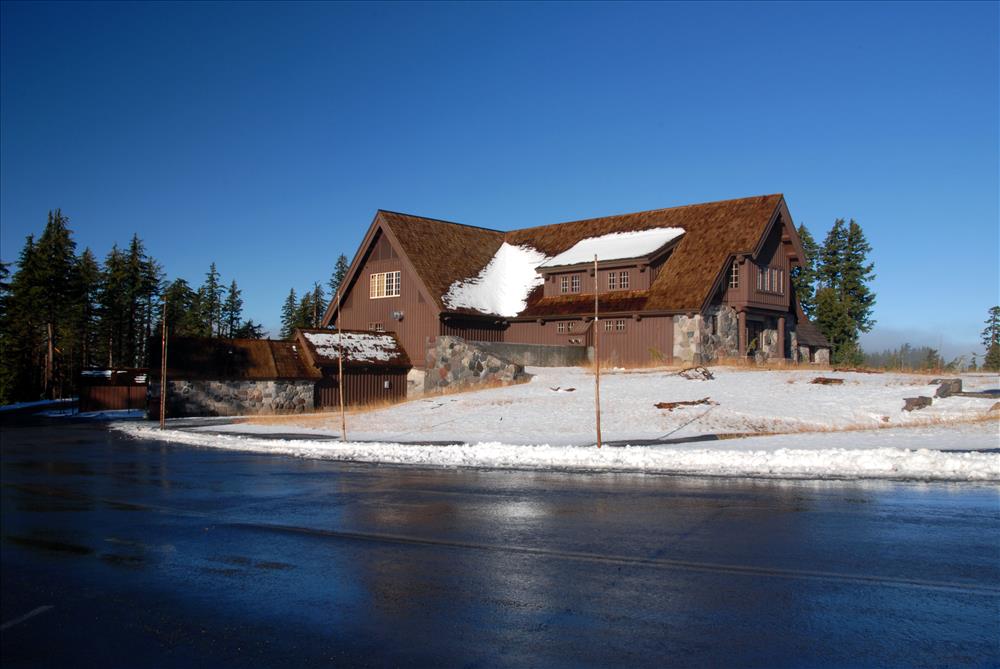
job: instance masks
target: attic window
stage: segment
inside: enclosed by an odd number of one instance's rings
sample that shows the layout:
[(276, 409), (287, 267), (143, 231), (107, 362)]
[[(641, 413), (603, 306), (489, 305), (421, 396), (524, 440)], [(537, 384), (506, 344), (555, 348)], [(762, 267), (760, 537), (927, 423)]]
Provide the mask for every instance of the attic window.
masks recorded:
[(729, 280), (729, 288), (739, 288), (739, 267), (738, 262), (734, 261), (731, 266)]
[(401, 271), (393, 271), (395, 272), (373, 273), (370, 276), (370, 298), (374, 299), (400, 296), (401, 278)]

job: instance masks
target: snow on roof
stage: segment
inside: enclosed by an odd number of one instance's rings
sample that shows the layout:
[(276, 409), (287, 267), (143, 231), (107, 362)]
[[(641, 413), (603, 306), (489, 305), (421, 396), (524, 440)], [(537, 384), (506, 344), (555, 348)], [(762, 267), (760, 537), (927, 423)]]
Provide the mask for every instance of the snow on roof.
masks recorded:
[(547, 256), (528, 246), (519, 246), (503, 243), (492, 259), (475, 277), (454, 282), (442, 298), (445, 306), (453, 309), (466, 308), (488, 314), (493, 314), (505, 317), (513, 317), (525, 309), (527, 298), (532, 289), (542, 284), (543, 277), (536, 272), (536, 268), (547, 260)]
[[(316, 353), (320, 356), (335, 360), (338, 355), (338, 344), (342, 345), (345, 361), (360, 362), (387, 362), (399, 356), (396, 339), (390, 335), (357, 332), (329, 333), (303, 332), (304, 337), (314, 346)], [(342, 336), (342, 340), (337, 339)]]
[(621, 232), (583, 239), (565, 251), (543, 263), (540, 267), (551, 267), (571, 265), (593, 261), (595, 255), (602, 261), (644, 257), (651, 254), (683, 234), (685, 229), (674, 227), (665, 227), (629, 232)]

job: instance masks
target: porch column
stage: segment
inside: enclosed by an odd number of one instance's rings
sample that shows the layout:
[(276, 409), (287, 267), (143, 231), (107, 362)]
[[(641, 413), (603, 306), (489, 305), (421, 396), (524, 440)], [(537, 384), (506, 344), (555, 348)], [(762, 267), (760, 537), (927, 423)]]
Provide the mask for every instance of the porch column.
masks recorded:
[(746, 356), (747, 343), (746, 320), (746, 316), (745, 311), (738, 311), (738, 351), (741, 358)]
[(777, 326), (777, 356), (780, 360), (785, 358), (785, 316), (778, 317)]

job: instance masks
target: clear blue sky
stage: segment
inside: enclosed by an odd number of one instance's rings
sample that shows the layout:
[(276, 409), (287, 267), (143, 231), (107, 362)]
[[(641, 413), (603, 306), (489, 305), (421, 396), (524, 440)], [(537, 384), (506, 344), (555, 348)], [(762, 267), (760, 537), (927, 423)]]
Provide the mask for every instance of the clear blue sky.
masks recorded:
[(135, 230), (173, 276), (198, 284), (211, 261), (244, 289), (248, 315), (276, 330), (280, 303), (292, 285), (299, 291), (328, 278), (338, 252), (352, 256), (376, 209), (391, 209), (502, 229), (755, 194), (785, 192), (793, 217), (821, 238), (837, 216), (858, 219), (875, 249), (878, 330), (866, 344), (943, 344), (954, 356), (974, 344), (988, 308), (1000, 300), (998, 221), (1000, 86), (997, 3), (544, 4), (19, 4), (2, 6), (2, 51), (0, 257), (14, 260), (26, 234), (40, 231), (49, 208), (62, 207), (79, 242), (103, 256), (115, 241), (124, 244)]

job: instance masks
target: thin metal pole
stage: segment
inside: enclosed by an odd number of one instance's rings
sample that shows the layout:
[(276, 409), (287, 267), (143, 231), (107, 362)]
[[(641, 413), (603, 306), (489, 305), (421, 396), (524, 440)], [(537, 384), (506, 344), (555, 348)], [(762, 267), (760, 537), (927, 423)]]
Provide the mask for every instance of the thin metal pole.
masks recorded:
[(598, 259), (595, 253), (594, 260), (594, 336), (595, 374), (595, 404), (597, 448), (602, 448), (601, 421), (600, 390), (600, 374), (599, 329), (599, 318), (598, 295), (599, 290)]
[(165, 418), (167, 386), (167, 300), (165, 296), (163, 304), (162, 325), (161, 369), (160, 400), (159, 422), (162, 430), (165, 426)]
[(346, 443), (346, 423), (343, 380), (343, 364), (341, 319), (341, 292), (338, 285), (337, 296), (337, 319), (336, 323), (338, 347), (338, 391), (341, 419), (341, 431), (342, 441)]

